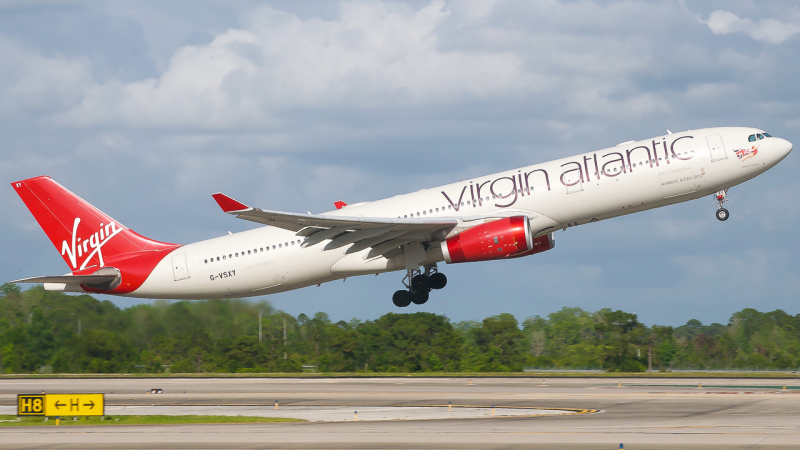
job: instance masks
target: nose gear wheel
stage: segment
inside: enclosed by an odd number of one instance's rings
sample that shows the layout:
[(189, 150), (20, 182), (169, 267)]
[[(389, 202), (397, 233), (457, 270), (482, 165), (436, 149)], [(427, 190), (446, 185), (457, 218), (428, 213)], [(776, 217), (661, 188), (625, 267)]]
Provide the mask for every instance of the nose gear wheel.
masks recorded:
[(726, 221), (730, 215), (728, 210), (723, 207), (723, 204), (728, 201), (727, 194), (727, 189), (723, 189), (715, 193), (715, 201), (717, 208), (717, 210), (715, 214), (717, 219), (720, 221)]

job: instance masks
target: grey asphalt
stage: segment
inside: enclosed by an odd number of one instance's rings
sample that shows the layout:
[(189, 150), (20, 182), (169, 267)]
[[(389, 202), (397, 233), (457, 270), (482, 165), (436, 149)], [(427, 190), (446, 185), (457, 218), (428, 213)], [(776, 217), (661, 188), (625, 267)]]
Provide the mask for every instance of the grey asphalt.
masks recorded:
[[(293, 408), (307, 412), (336, 410), (344, 413), (361, 408), (408, 413), (417, 407), (452, 404), (462, 405), (552, 409), (600, 410), (592, 414), (549, 415), (536, 417), (484, 416), (472, 419), (425, 417), (402, 420), (362, 420), (356, 421), (223, 425), (190, 425), (20, 428), (0, 427), (0, 448), (415, 448), (516, 448), (617, 449), (622, 442), (626, 449), (723, 448), (797, 448), (800, 444), (800, 380), (706, 379), (472, 379), (426, 379), (406, 378), (352, 379), (219, 379), (96, 379), (0, 380), (0, 405), (13, 406), (16, 393), (104, 392), (109, 408), (149, 407), (181, 414), (201, 410), (247, 411), (274, 408), (275, 399), (288, 413)], [(151, 387), (165, 390), (163, 394), (145, 394)]]

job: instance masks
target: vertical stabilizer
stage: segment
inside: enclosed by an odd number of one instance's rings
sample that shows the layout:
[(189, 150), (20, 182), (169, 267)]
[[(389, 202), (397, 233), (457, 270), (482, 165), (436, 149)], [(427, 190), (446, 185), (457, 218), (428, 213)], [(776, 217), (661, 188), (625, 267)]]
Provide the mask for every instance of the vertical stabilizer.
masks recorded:
[(175, 244), (168, 244), (146, 238), (131, 230), (65, 188), (47, 176), (42, 176), (11, 183), (11, 184), (70, 268), (74, 273), (106, 266), (109, 260), (121, 255), (144, 251), (174, 248)]

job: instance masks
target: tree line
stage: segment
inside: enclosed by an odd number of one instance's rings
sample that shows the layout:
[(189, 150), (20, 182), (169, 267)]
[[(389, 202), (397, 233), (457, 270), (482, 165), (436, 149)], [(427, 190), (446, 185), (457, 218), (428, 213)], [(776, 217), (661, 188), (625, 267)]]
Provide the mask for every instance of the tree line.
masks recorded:
[(512, 314), (502, 314), (479, 321), (450, 322), (445, 316), (421, 312), (406, 314), (388, 313), (375, 320), (331, 321), (326, 313), (293, 316), (273, 308), (268, 302), (233, 299), (201, 301), (159, 302), (120, 309), (109, 301), (100, 301), (89, 295), (68, 295), (36, 287), (23, 291), (18, 286), (7, 284), (0, 287), (0, 373), (141, 373), (352, 372), (513, 372), (528, 369), (597, 369), (626, 372), (681, 369), (796, 369), (800, 364), (800, 314), (792, 316), (780, 310), (764, 313), (749, 308), (733, 314), (727, 324), (705, 325), (695, 319), (680, 327), (644, 325), (634, 313), (604, 309), (594, 312), (566, 307), (545, 317), (533, 316), (519, 322)]

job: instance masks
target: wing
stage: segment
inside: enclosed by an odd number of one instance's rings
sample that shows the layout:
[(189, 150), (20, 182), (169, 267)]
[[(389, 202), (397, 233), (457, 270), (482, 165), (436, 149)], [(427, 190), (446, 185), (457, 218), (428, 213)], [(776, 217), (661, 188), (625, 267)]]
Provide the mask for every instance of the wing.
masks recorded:
[(411, 242), (422, 242), (441, 241), (448, 232), (457, 226), (459, 222), (452, 218), (419, 218), (407, 219), (376, 217), (357, 217), (292, 213), (252, 208), (221, 193), (217, 193), (212, 195), (223, 211), (238, 218), (293, 231), (299, 236), (305, 237), (302, 247), (309, 247), (330, 239), (323, 250), (329, 250), (351, 245), (345, 253), (352, 253), (372, 248), (365, 258), (369, 258), (392, 252), (398, 247)]

